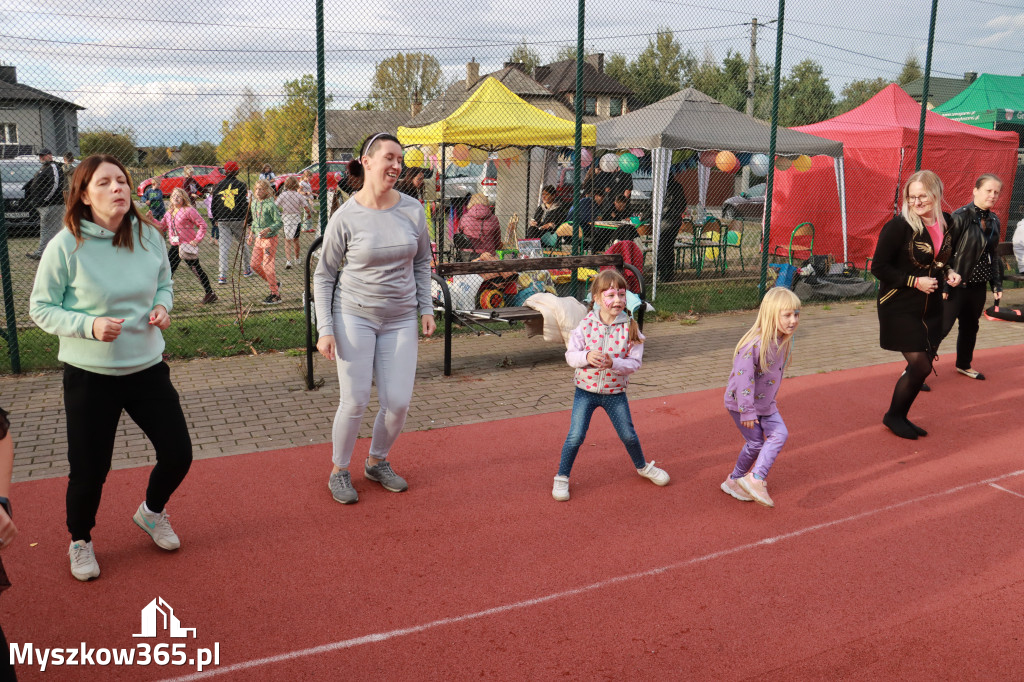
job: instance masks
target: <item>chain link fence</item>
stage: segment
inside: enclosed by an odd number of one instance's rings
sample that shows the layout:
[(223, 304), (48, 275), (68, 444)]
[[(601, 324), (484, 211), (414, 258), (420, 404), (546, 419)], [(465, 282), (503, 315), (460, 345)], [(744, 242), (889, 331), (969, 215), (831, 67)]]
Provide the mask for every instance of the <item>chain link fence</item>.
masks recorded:
[[(227, 2), (213, 6), (188, 0), (171, 8), (139, 8), (115, 1), (88, 5), (0, 2), (0, 170), (3, 176), (0, 252), (5, 331), (0, 373), (56, 367), (57, 340), (33, 326), (27, 308), (41, 242), (39, 201), (31, 186), (41, 167), (39, 151), (50, 150), (61, 174), (92, 153), (111, 153), (129, 167), (140, 207), (157, 217), (171, 210), (175, 188), (185, 188), (207, 229), (175, 272), (173, 324), (166, 334), (168, 354), (176, 358), (304, 348), (304, 256), (335, 204), (356, 191), (344, 168), (369, 133), (396, 130), (407, 151), (402, 189), (422, 199), (440, 260), (470, 259), (487, 250), (501, 256), (600, 252), (616, 247), (642, 268), (658, 315), (683, 315), (753, 307), (779, 272), (806, 265), (845, 286), (829, 295), (874, 296), (867, 270), (877, 230), (896, 209), (898, 189), (917, 165), (920, 104), (927, 82), (927, 115), (921, 167), (936, 170), (945, 181), (947, 211), (967, 203), (977, 174), (994, 171), (1007, 181), (996, 210), (1010, 237), (1024, 205), (1024, 186), (1016, 181), (1024, 106), (1020, 50), (1010, 37), (1024, 14), (1012, 3), (944, 0), (938, 4), (932, 48), (928, 8), (878, 2), (871, 7), (799, 2), (752, 1), (742, 11), (722, 3), (651, 0), (636, 8), (596, 0), (586, 3), (583, 35), (574, 8), (413, 2), (384, 7), (323, 1), (324, 161), (321, 165), (316, 13), (313, 6), (289, 10)], [(251, 192), (263, 175), (277, 197), (297, 180), (299, 225), (296, 256), (282, 235), (275, 263), (281, 301), (270, 300), (270, 283), (249, 273), (248, 253), (213, 225), (207, 200), (232, 164)], [(580, 154), (576, 153), (576, 109), (582, 116)], [(776, 88), (778, 131), (770, 125)], [(518, 292), (505, 290), (509, 306)]]

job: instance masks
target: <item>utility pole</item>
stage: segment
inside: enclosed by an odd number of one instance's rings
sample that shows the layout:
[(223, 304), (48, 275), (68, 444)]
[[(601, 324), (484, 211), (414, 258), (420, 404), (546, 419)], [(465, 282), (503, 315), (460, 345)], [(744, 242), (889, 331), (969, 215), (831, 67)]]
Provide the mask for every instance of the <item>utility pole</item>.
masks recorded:
[[(756, 50), (758, 20), (754, 16), (751, 23), (751, 34), (750, 53), (748, 61), (747, 86), (746, 93), (746, 106), (745, 113), (749, 116), (753, 116), (754, 108), (754, 93), (757, 55)], [(751, 172), (749, 166), (745, 166), (742, 170), (740, 191), (744, 192), (749, 189)]]

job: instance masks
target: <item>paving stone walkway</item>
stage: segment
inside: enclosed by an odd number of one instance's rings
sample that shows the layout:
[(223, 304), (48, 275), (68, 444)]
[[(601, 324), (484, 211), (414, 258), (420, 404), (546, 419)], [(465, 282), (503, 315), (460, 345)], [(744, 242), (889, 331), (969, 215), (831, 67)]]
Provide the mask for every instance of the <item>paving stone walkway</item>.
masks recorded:
[[(184, 404), (197, 459), (328, 442), (338, 399), (338, 381), (333, 364), (317, 356), (313, 375), (324, 383), (317, 391), (305, 391), (305, 358), (282, 353), (171, 362), (172, 378)], [(421, 430), (571, 409), (573, 371), (564, 363), (564, 348), (515, 331), (499, 337), (456, 336), (453, 340), (453, 377), (443, 377), (443, 340), (439, 338), (421, 342), (415, 394), (406, 429)], [(725, 386), (733, 347), (755, 318), (753, 311), (712, 315), (689, 321), (651, 321), (646, 328), (648, 339), (642, 370), (630, 381), (631, 400)], [(10, 412), (15, 443), (14, 481), (67, 475), (66, 440), (60, 372), (0, 376), (0, 404)], [(879, 350), (877, 319), (873, 301), (805, 305), (788, 377), (898, 361), (898, 354)], [(137, 466), (154, 462), (154, 453), (147, 439), (127, 417), (122, 417), (115, 445), (114, 469)], [(982, 319), (977, 348), (1015, 345), (1024, 342), (1024, 325)], [(949, 341), (938, 363), (939, 371), (954, 371)], [(1006, 304), (1024, 304), (1024, 290), (1007, 290)], [(371, 402), (361, 436), (369, 436), (376, 402)], [(329, 446), (324, 447), (326, 467), (329, 459)]]

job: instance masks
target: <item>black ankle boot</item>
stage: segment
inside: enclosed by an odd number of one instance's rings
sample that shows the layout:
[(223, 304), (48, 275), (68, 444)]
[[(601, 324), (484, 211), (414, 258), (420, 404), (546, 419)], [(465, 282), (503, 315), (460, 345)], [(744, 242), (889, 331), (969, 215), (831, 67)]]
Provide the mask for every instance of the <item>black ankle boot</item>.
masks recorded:
[(914, 440), (918, 439), (918, 433), (904, 417), (895, 416), (887, 412), (883, 417), (883, 424), (889, 428), (894, 434), (902, 438), (907, 439)]

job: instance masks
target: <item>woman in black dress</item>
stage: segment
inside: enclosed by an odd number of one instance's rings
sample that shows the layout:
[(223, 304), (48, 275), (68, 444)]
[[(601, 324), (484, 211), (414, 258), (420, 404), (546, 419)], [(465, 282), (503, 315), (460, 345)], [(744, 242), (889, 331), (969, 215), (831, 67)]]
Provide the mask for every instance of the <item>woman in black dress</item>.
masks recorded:
[(995, 303), (999, 303), (1002, 293), (1002, 273), (996, 250), (1000, 239), (1000, 225), (998, 216), (992, 211), (1004, 183), (994, 174), (982, 174), (975, 183), (972, 202), (955, 211), (952, 216), (951, 241), (954, 249), (951, 261), (952, 268), (962, 274), (964, 279), (959, 287), (944, 287), (944, 311), (943, 338), (949, 334), (954, 323), (959, 321), (955, 366), (958, 373), (977, 380), (985, 380), (984, 375), (971, 367), (979, 325), (979, 319), (985, 307), (987, 285), (991, 286)]
[(932, 367), (942, 335), (942, 298), (939, 291), (940, 279), (954, 287), (960, 284), (961, 276), (949, 267), (951, 216), (942, 212), (942, 182), (933, 171), (920, 171), (910, 176), (902, 192), (902, 214), (889, 221), (881, 230), (870, 270), (880, 283), (877, 305), (881, 348), (903, 353), (907, 363), (906, 370), (896, 383), (889, 409), (882, 422), (899, 437), (915, 439), (928, 433), (908, 420), (908, 413)]

